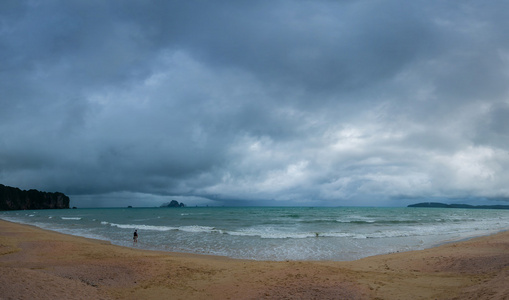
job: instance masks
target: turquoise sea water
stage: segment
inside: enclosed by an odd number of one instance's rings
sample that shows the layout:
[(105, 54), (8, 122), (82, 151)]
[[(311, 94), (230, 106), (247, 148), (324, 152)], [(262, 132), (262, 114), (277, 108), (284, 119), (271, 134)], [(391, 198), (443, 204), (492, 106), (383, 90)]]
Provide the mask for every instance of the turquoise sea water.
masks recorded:
[(114, 244), (133, 247), (132, 237), (134, 229), (138, 229), (139, 241), (134, 247), (156, 250), (218, 255), (245, 259), (266, 260), (352, 260), (373, 255), (427, 248), (446, 242), (498, 232), (509, 228), (509, 210), (448, 209), (436, 208), (389, 208), (339, 207), (335, 208), (277, 207), (198, 207), (194, 208), (130, 208), (6, 211), (0, 211), (0, 219), (29, 224), (64, 233), (110, 241)]

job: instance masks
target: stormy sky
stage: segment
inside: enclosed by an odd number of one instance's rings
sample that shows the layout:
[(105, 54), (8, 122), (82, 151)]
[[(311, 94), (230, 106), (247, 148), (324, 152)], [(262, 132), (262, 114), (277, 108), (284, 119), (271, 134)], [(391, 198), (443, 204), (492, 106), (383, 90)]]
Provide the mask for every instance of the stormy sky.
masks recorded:
[(334, 1), (330, 0), (274, 1), (111, 1), (5, 0), (0, 2), (0, 183), (25, 189), (63, 192), (71, 197), (71, 206), (157, 206), (174, 198), (189, 205), (353, 205), (400, 206), (423, 201), (480, 204), (508, 204), (509, 194), (509, 1)]

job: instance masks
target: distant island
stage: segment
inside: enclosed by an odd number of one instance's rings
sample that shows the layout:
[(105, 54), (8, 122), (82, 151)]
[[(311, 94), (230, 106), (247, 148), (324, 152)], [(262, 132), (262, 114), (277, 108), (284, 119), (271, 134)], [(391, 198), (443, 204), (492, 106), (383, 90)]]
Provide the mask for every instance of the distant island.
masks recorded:
[(456, 208), (475, 209), (509, 209), (509, 205), (479, 205), (457, 204), (447, 204), (435, 202), (422, 202), (424, 203), (420, 203), (408, 205), (408, 207), (414, 207), (435, 208)]
[(162, 204), (160, 207), (185, 207), (185, 204), (183, 203), (179, 203), (178, 201), (174, 200), (170, 201), (172, 202)]
[(24, 210), (31, 209), (29, 210), (40, 209), (60, 209), (69, 208), (69, 204), (70, 200), (69, 197), (62, 193), (57, 192), (53, 193), (39, 191), (34, 189), (27, 190), (22, 190), (18, 188), (7, 186), (0, 184), (0, 210)]

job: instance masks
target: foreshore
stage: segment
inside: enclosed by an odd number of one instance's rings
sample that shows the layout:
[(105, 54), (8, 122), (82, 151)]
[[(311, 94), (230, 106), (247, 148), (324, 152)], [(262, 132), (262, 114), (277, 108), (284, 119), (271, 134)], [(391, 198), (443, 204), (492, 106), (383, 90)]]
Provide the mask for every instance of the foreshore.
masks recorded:
[(67, 235), (30, 226), (0, 220), (0, 284), (2, 288), (0, 299), (392, 299), (509, 299), (509, 231), (459, 242), (445, 244), (430, 249), (375, 256), (348, 262), (314, 261), (286, 261), (282, 262), (239, 260), (215, 256), (150, 251), (113, 245), (108, 242)]

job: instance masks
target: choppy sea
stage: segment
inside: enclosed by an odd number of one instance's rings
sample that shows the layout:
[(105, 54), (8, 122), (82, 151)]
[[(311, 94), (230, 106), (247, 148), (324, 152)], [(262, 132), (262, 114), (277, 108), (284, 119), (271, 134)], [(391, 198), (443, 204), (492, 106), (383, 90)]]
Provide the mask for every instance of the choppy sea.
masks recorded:
[[(280, 261), (285, 260), (353, 260), (373, 255), (429, 248), (444, 243), (498, 232), (509, 229), (509, 210), (432, 208), (420, 208), (314, 207), (187, 207), (183, 208), (113, 208), (46, 210), (0, 211), (0, 219), (33, 225), (42, 228), (69, 234), (109, 241), (117, 245), (154, 250), (217, 255), (243, 259)], [(139, 234), (139, 241), (135, 246), (132, 239), (135, 228)]]

